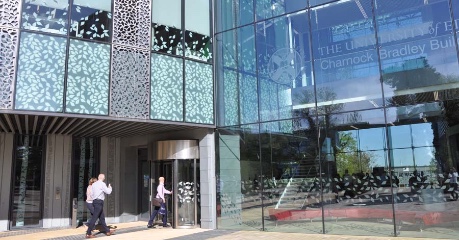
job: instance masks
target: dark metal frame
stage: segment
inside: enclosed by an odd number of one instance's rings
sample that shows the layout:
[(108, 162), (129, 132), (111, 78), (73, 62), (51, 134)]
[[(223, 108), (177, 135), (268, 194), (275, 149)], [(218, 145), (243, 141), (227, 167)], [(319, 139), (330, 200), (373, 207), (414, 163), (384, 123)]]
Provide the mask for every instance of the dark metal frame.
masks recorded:
[(13, 211), (15, 190), (14, 189), (15, 182), (14, 178), (16, 175), (16, 164), (17, 152), (16, 150), (18, 146), (18, 139), (22, 136), (34, 136), (34, 135), (20, 134), (14, 134), (13, 139), (12, 160), (11, 173), (11, 177), (9, 199), (8, 226), (8, 230), (17, 229), (25, 229), (41, 227), (43, 226), (44, 206), (45, 197), (44, 199), (45, 184), (45, 180), (47, 159), (47, 139), (45, 135), (36, 135), (35, 136), (43, 138), (42, 147), (43, 155), (42, 153), (41, 173), (40, 186), (43, 188), (40, 190), (39, 223), (38, 225), (15, 227), (12, 226)]
[[(143, 176), (141, 176), (142, 168), (142, 162), (139, 158), (138, 150), (143, 149), (147, 150), (147, 157), (148, 159), (148, 147), (146, 146), (139, 146), (137, 147), (136, 148), (136, 162), (138, 165), (137, 169), (137, 173), (139, 176), (137, 178), (139, 182), (137, 185), (138, 185), (137, 191), (138, 191), (137, 208), (138, 214), (140, 220), (146, 220), (142, 218), (142, 194), (141, 196), (143, 181)], [(153, 196), (151, 176), (152, 170), (152, 164), (151, 160), (147, 159), (146, 162), (148, 163), (148, 171), (150, 175), (150, 178), (148, 184), (149, 201), (148, 206), (148, 210), (150, 216), (152, 212), (151, 200), (152, 201)]]

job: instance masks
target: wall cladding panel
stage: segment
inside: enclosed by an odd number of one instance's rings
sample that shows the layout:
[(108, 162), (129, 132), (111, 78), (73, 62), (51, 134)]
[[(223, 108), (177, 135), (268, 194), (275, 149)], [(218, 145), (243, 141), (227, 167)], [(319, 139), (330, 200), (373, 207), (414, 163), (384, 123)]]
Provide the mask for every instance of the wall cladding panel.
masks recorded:
[(117, 117), (149, 119), (149, 108), (150, 76), (149, 72), (150, 66), (150, 50), (145, 50), (133, 49), (121, 46), (115, 45), (114, 44), (112, 54), (112, 68), (110, 106), (110, 115)]
[(213, 93), (212, 65), (199, 63), (191, 61), (185, 61), (185, 96), (186, 118), (187, 123), (188, 122), (210, 124), (214, 124)]
[(143, 48), (150, 48), (151, 10), (151, 4), (149, 0), (114, 0), (113, 33), (113, 43), (116, 44), (133, 46)]
[(110, 46), (105, 44), (100, 44), (76, 40), (71, 40), (68, 64), (68, 74), (66, 98), (66, 112), (90, 114), (108, 115), (109, 70), (110, 66)]
[(0, 0), (0, 26), (6, 26), (15, 28), (19, 28), (20, 12), (21, 1), (17, 0)]
[(65, 66), (66, 38), (54, 37), (31, 33), (22, 32), (19, 53), (19, 59), (16, 89), (15, 109), (44, 111), (61, 112), (63, 109), (63, 101)]
[(12, 104), (13, 92), (15, 76), (15, 69), (17, 54), (18, 30), (10, 29), (0, 28), (0, 87), (0, 109), (12, 109)]
[(177, 121), (183, 121), (183, 61), (182, 59), (156, 54), (152, 55), (151, 72), (151, 118), (155, 119)]

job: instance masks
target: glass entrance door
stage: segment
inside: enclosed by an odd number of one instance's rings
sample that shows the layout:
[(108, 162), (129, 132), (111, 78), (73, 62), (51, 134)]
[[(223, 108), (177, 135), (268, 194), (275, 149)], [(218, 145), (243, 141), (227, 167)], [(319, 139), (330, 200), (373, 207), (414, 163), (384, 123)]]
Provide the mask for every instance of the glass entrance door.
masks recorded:
[(13, 165), (13, 185), (11, 214), (11, 228), (26, 227), (37, 227), (41, 226), (43, 197), (42, 178), (44, 151), (44, 136), (17, 135), (16, 137), (15, 154), (15, 159)]
[[(154, 198), (156, 195), (156, 189), (159, 177), (165, 177), (165, 189), (174, 191), (172, 195), (165, 195), (168, 214), (168, 222), (175, 228), (187, 228), (194, 227), (199, 224), (200, 203), (199, 198), (199, 160), (193, 159), (179, 160), (163, 160), (154, 162), (154, 173), (152, 177)], [(156, 220), (161, 221), (162, 216), (158, 216)]]
[[(173, 187), (174, 185), (174, 172), (173, 161), (156, 161), (155, 163), (153, 179), (152, 178), (153, 186), (153, 191), (152, 197), (156, 197), (156, 189), (159, 183), (159, 177), (165, 177), (165, 189), (174, 191)], [(173, 208), (174, 206), (173, 201), (173, 197), (167, 194), (165, 195), (167, 214), (167, 222), (173, 226)], [(161, 222), (162, 216), (158, 215), (156, 219)]]
[(175, 226), (178, 227), (194, 227), (198, 223), (199, 201), (199, 174), (198, 176), (199, 169), (198, 160), (192, 159), (188, 159), (186, 160), (175, 160), (176, 170), (177, 168), (175, 179), (177, 179), (176, 184), (176, 188), (178, 190), (174, 194), (176, 204), (175, 219), (176, 219)]

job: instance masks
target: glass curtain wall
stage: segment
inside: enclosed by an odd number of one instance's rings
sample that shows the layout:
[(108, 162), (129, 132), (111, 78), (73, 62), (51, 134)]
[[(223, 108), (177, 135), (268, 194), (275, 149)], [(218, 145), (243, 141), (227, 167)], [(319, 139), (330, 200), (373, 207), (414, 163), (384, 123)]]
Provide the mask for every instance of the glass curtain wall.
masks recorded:
[(459, 82), (458, 46), (459, 4), (453, 0), (419, 0), (407, 1), (385, 0), (335, 1), (321, 0), (299, 1), (256, 1), (242, 6), (242, 0), (217, 2), (216, 10), (220, 15), (216, 16), (216, 67), (218, 99), (217, 176), (218, 228), (377, 236), (456, 238), (459, 221), (457, 175), (459, 151)]

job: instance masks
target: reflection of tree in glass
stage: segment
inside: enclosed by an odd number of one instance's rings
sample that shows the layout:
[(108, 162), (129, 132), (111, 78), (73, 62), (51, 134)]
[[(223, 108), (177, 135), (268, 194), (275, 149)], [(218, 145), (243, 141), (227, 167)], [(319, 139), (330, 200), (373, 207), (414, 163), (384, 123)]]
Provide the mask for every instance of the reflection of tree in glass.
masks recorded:
[(393, 66), (383, 69), (383, 75), (384, 83), (385, 83), (396, 90), (402, 90), (415, 88), (420, 87), (445, 83), (443, 78), (441, 74), (436, 71), (436, 69), (428, 64), (428, 60), (424, 57), (419, 58), (407, 60), (400, 65)]
[(357, 141), (353, 136), (351, 132), (341, 132), (339, 135), (339, 142), (336, 147), (336, 163), (337, 171), (342, 177), (347, 169), (350, 174), (364, 172), (370, 172), (375, 163), (375, 155), (371, 152), (359, 152)]

